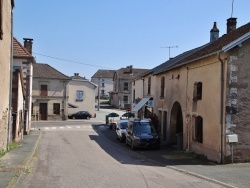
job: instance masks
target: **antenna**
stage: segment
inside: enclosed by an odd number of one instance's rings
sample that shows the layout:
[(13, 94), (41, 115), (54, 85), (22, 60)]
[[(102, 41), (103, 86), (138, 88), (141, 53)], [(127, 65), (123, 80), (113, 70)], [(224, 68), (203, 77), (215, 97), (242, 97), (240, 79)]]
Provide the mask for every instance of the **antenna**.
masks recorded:
[(169, 60), (170, 58), (170, 48), (178, 48), (178, 46), (169, 46), (167, 47), (160, 47), (163, 48), (169, 48)]
[(232, 0), (232, 6), (231, 19), (233, 15), (234, 4), (234, 0)]

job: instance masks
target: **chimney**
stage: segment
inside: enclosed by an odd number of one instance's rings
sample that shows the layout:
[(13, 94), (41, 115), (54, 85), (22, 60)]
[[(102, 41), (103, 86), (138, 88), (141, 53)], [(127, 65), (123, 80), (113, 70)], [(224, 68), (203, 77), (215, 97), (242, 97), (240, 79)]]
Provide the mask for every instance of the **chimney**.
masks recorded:
[(79, 73), (74, 73), (74, 76), (79, 76)]
[(33, 39), (29, 38), (23, 38), (24, 42), (24, 49), (25, 47), (27, 51), (32, 55), (32, 47), (33, 41), (32, 43)]
[(235, 30), (236, 30), (237, 18), (231, 18), (227, 19), (227, 34)]
[(215, 21), (213, 27), (210, 31), (210, 42), (212, 42), (216, 41), (219, 37), (219, 29), (217, 28), (217, 24)]
[(132, 72), (133, 66), (131, 65), (130, 64), (129, 69), (130, 74), (132, 74)]

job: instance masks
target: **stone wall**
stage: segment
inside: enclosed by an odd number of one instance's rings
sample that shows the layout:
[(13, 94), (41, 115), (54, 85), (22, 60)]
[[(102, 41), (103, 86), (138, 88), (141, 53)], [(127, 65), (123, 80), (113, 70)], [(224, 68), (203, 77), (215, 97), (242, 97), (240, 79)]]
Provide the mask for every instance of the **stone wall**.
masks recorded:
[[(250, 107), (250, 45), (250, 39), (242, 44), (242, 47), (238, 47), (234, 49), (228, 61), (227, 86), (226, 114), (226, 134), (238, 134), (238, 143), (235, 144), (233, 152), (234, 154), (234, 161), (243, 162), (250, 161)], [(227, 160), (231, 160), (231, 145), (227, 143), (226, 148), (226, 152)]]

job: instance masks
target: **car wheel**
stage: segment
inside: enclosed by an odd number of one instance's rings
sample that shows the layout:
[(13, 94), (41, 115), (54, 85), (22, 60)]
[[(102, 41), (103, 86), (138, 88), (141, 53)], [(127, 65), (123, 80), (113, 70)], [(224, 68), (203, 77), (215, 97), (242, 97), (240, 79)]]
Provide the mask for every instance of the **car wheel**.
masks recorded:
[(73, 115), (72, 119), (76, 119)]
[(134, 145), (133, 141), (131, 144), (132, 151), (133, 150), (137, 149), (136, 148)]
[(127, 138), (126, 139), (125, 141), (127, 146), (129, 146)]
[(88, 121), (90, 118), (91, 117), (87, 117)]

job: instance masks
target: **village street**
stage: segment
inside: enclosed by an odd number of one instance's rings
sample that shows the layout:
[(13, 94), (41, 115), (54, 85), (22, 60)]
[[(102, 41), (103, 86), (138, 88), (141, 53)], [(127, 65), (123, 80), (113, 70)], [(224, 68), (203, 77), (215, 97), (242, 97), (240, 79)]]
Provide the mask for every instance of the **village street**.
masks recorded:
[[(67, 121), (67, 125), (62, 125), (66, 122), (56, 123), (51, 122), (41, 123), (37, 123), (36, 131), (43, 131), (38, 149), (29, 173), (24, 174), (18, 181), (17, 187), (169, 187), (221, 187), (221, 186), (204, 180), (160, 165), (152, 161), (143, 159), (138, 154), (133, 152), (128, 148), (115, 144), (104, 136), (99, 132), (106, 131), (110, 133), (115, 133), (103, 124), (96, 124), (93, 119), (91, 123), (87, 120), (81, 121)], [(47, 124), (46, 128), (41, 124)], [(59, 127), (65, 127), (64, 129)]]

